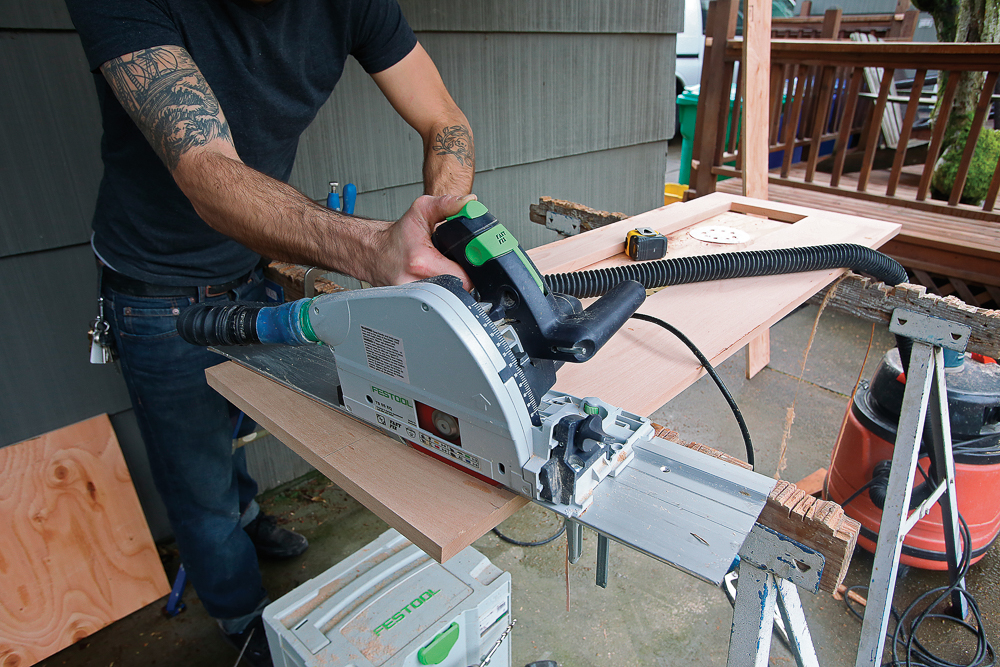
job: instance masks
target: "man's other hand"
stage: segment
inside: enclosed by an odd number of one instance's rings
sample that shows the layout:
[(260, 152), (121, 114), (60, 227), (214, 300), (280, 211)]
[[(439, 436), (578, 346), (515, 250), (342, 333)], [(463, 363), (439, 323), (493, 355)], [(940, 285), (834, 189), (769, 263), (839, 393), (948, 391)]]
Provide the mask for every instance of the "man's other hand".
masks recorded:
[(453, 195), (434, 196), (425, 195), (417, 199), (398, 221), (378, 233), (376, 242), (380, 259), (379, 265), (372, 267), (373, 285), (396, 285), (444, 274), (454, 275), (460, 278), (466, 291), (473, 287), (469, 278), (461, 267), (438, 252), (431, 241), (431, 235), (437, 225), (448, 217), (459, 213), (467, 202), (477, 198), (474, 194), (459, 198)]

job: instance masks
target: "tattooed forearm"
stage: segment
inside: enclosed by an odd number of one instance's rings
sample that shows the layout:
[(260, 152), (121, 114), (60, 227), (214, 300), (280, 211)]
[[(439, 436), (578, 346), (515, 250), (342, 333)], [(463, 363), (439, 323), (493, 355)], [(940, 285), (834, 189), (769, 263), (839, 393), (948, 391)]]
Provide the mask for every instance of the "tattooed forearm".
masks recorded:
[(192, 148), (204, 145), (219, 137), (231, 142), (230, 130), (217, 101), (207, 82), (186, 51), (178, 47), (154, 47), (123, 56), (105, 63), (101, 70), (124, 107), (169, 169), (174, 170), (183, 154)]
[(439, 155), (452, 155), (464, 166), (473, 166), (475, 158), (472, 138), (468, 128), (462, 125), (448, 126), (437, 134), (432, 149)]

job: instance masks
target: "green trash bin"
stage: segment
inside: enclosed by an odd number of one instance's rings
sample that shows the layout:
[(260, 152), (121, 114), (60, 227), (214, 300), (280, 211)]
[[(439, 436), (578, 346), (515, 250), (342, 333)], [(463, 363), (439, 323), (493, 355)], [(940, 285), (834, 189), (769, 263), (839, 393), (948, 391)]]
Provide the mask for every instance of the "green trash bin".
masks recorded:
[[(679, 173), (678, 177), (681, 184), (690, 185), (690, 174), (697, 113), (697, 106), (699, 101), (700, 85), (693, 85), (685, 88), (677, 98), (677, 107), (678, 120), (682, 137), (681, 158)], [(731, 120), (733, 103), (735, 95), (735, 89), (731, 90), (729, 121), (727, 121), (727, 141)], [(723, 177), (718, 180), (723, 180), (729, 177)]]

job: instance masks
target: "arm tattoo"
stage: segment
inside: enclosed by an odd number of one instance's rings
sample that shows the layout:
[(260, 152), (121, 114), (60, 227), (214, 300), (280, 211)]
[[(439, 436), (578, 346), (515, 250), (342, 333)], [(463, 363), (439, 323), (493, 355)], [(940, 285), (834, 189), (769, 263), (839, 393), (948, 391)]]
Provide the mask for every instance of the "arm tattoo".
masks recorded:
[(110, 61), (102, 66), (102, 72), (126, 110), (149, 141), (153, 148), (171, 171), (176, 167), (182, 155), (193, 147), (202, 146), (217, 138), (232, 141), (228, 124), (225, 120), (217, 100), (203, 76), (187, 52), (177, 47), (156, 47), (135, 52)]
[(437, 155), (452, 155), (464, 166), (473, 166), (475, 158), (473, 142), (468, 128), (461, 125), (445, 127), (441, 132), (437, 133), (435, 142), (432, 147)]

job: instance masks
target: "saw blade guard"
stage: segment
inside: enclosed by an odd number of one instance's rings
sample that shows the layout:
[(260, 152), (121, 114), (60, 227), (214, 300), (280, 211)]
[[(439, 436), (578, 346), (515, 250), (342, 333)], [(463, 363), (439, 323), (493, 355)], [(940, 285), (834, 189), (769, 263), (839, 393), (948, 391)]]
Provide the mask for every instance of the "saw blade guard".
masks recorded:
[(533, 415), (537, 421), (537, 404), (503, 333), (453, 290), (461, 284), (454, 278), (455, 285), (444, 286), (433, 281), (316, 297), (309, 305), (308, 320), (316, 337), (331, 348), (336, 358), (345, 408), (356, 416), (393, 433), (436, 456), (532, 498), (532, 485), (524, 479), (523, 469), (532, 455)]

